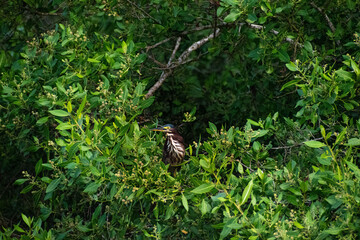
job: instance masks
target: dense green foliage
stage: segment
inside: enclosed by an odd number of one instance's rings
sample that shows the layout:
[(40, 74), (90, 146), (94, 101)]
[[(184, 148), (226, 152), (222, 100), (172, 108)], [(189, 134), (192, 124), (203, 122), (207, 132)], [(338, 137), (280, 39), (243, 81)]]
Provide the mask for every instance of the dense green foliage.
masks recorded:
[[(19, 1), (13, 0), (0, 11), (2, 36), (0, 54), (1, 81), (0, 92), (0, 140), (1, 148), (0, 239), (237, 239), (356, 239), (360, 237), (360, 135), (359, 101), (360, 59), (360, 5), (353, 0), (325, 1), (269, 1), (265, 0), (179, 1), (154, 0), (148, 1)], [(178, 125), (188, 145), (185, 161), (175, 175), (170, 174), (161, 159), (164, 135), (149, 131), (159, 123), (173, 123)], [(152, 97), (145, 94), (158, 80), (161, 73), (171, 73)], [(194, 51), (188, 51), (191, 45), (215, 33), (217, 28), (219, 32)], [(187, 50), (188, 58), (181, 62)]]

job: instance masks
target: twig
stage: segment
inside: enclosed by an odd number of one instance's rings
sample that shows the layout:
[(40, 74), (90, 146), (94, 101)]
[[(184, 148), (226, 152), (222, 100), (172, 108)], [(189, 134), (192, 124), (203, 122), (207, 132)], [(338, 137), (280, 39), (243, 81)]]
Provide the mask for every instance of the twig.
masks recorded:
[[(329, 26), (329, 27), (334, 34), (336, 30), (336, 29), (328, 16), (324, 11), (313, 2), (310, 2), (311, 7), (312, 6), (320, 12), (324, 17)], [(338, 40), (336, 41), (337, 45), (340, 45), (340, 41)]]
[[(202, 56), (207, 54), (208, 52), (205, 53), (202, 53), (197, 56), (197, 57), (193, 59), (189, 59), (185, 61), (180, 64), (175, 63), (177, 64), (172, 63), (171, 66), (167, 67), (166, 66), (162, 64), (162, 65), (166, 67), (153, 67), (152, 69), (162, 70), (171, 69), (177, 68), (179, 65), (183, 65), (197, 60), (201, 58)], [(154, 60), (156, 61), (155, 58)]]
[[(163, 71), (158, 81), (153, 85), (145, 96), (147, 98), (148, 98), (153, 95), (155, 91), (159, 88), (166, 79), (166, 78), (172, 74), (173, 70), (173, 68), (168, 68), (172, 65), (172, 61), (175, 57), (176, 52), (180, 44), (181, 38), (182, 37), (179, 37), (176, 44), (172, 54), (170, 58), (169, 59), (167, 66), (168, 69)], [(213, 33), (206, 37), (194, 43), (187, 49), (183, 52), (177, 60), (178, 61), (174, 64), (175, 68), (184, 63), (190, 54), (192, 52), (198, 49), (199, 48), (211, 39), (215, 37), (215, 35), (219, 35), (220, 29), (217, 29), (216, 34)]]
[[(173, 70), (172, 69), (168, 69), (166, 70), (165, 70), (162, 72), (160, 77), (158, 81), (153, 85), (145, 96), (147, 98), (148, 98), (153, 95), (153, 94), (162, 84), (166, 79), (166, 78), (172, 74)], [(168, 61), (167, 66), (167, 68), (171, 65), (173, 59), (180, 45), (181, 39), (181, 37), (178, 38), (171, 56)]]
[(148, 54), (148, 58), (149, 58), (153, 61), (163, 69), (166, 69), (167, 67), (168, 66), (164, 64), (155, 59), (153, 56), (149, 55)]
[[(160, 76), (159, 80), (153, 85), (145, 96), (147, 98), (153, 95), (155, 91), (159, 88), (166, 79), (166, 78), (172, 74), (174, 68), (176, 68), (181, 65), (188, 62), (187, 59), (191, 53), (199, 48), (207, 42), (215, 37), (220, 33), (220, 29), (218, 27), (215, 32), (200, 40), (194, 43), (187, 49), (183, 52), (177, 60), (177, 62), (172, 62), (174, 58), (180, 44), (181, 37), (178, 38), (177, 42), (170, 58), (165, 68), (161, 69), (163, 71)], [(213, 27), (210, 25), (206, 25), (204, 26), (198, 27), (191, 30), (182, 32), (180, 35), (185, 35), (194, 31), (199, 31), (211, 28)], [(265, 27), (257, 24), (240, 23), (239, 26), (247, 25), (251, 28), (261, 30), (265, 29)], [(168, 41), (173, 38), (167, 38), (151, 46), (146, 47), (146, 52), (153, 48), (154, 48)], [(304, 46), (294, 41), (293, 39), (286, 37), (285, 40), (293, 44), (303, 47)], [(217, 26), (219, 27), (224, 26), (231, 26), (235, 24), (222, 23)], [(158, 61), (150, 57), (154, 62), (164, 68), (164, 64), (159, 63)], [(272, 29), (270, 32), (278, 36), (279, 32)]]
[(158, 20), (153, 17), (144, 10), (131, 1), (129, 0), (125, 0), (132, 5), (143, 13), (158, 24), (161, 24)]
[(39, 15), (46, 16), (60, 16), (62, 15), (62, 11), (61, 13), (51, 12), (42, 12), (35, 10), (33, 10), (33, 12)]
[(172, 61), (175, 57), (177, 51), (180, 45), (181, 39), (181, 37), (178, 37), (178, 38), (173, 51), (171, 57), (170, 57), (168, 62), (167, 65), (168, 66), (170, 66), (172, 62)]
[(220, 31), (220, 29), (217, 29), (214, 35), (214, 33), (213, 33), (206, 37), (194, 43), (186, 50), (182, 53), (178, 59), (178, 63), (181, 64), (190, 54), (192, 52), (196, 50), (211, 39), (215, 37), (215, 35), (218, 35)]
[(239, 160), (240, 164), (251, 171), (251, 172), (255, 172), (254, 171), (251, 167), (247, 166), (243, 163), (241, 162), (243, 161)]
[[(193, 28), (193, 29), (181, 32), (180, 35), (186, 35), (191, 33), (213, 28), (213, 25), (203, 25), (205, 26), (200, 26)], [(225, 22), (218, 24), (217, 25), (218, 28), (222, 27), (231, 26), (235, 26), (235, 24), (233, 23), (223, 23)]]
[[(250, 28), (261, 30), (266, 28), (265, 27), (261, 25), (255, 24), (247, 24)], [(286, 41), (291, 43), (293, 44), (297, 44), (301, 46), (302, 48), (302, 45), (298, 43), (297, 43), (292, 39), (288, 37), (285, 38)], [(271, 29), (270, 32), (276, 35), (280, 34), (279, 33), (279, 32), (273, 29)], [(240, 26), (244, 25), (247, 23), (240, 23)]]
[(148, 52), (150, 49), (155, 48), (160, 45), (167, 42), (173, 38), (174, 37), (169, 37), (171, 38), (167, 38), (151, 46), (147, 46), (146, 48), (146, 52)]
[[(288, 149), (292, 149), (291, 148), (300, 146), (304, 144), (306, 142), (300, 142), (302, 143), (297, 143), (293, 145), (289, 146), (285, 146), (275, 147), (271, 148), (271, 150)], [(312, 139), (310, 140), (313, 141), (321, 140), (324, 138), (322, 137), (318, 138)]]
[[(185, 36), (192, 33), (213, 28), (213, 26), (211, 25), (203, 25), (205, 26), (201, 26), (194, 28), (190, 30), (184, 31), (179, 34), (181, 36)], [(164, 43), (165, 43), (174, 38), (175, 37), (169, 37), (153, 45), (149, 46), (146, 47), (146, 52), (147, 52), (151, 49), (155, 48)], [(240, 23), (238, 24), (241, 28), (244, 25), (246, 25), (254, 29), (261, 30), (265, 28), (266, 27), (256, 24)], [(237, 25), (233, 23), (223, 23), (225, 22), (218, 24), (217, 25), (218, 28), (225, 27), (230, 27), (235, 26)], [(298, 45), (302, 47), (304, 46), (300, 44), (295, 42), (293, 39), (286, 37), (285, 40), (286, 41), (291, 43), (295, 45)], [(278, 31), (274, 30), (270, 30), (270, 32), (276, 35), (280, 34), (279, 33)]]

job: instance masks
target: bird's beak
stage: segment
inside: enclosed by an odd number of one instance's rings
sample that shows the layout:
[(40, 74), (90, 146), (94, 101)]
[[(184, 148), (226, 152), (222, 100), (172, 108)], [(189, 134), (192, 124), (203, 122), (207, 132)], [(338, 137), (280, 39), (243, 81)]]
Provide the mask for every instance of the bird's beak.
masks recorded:
[(149, 129), (152, 131), (158, 131), (163, 132), (167, 130), (165, 129), (161, 126), (157, 128)]

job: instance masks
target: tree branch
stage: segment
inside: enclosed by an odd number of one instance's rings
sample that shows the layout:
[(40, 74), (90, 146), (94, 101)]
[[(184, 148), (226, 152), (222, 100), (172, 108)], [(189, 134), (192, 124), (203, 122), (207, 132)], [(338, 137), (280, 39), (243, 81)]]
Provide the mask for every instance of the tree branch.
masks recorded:
[(148, 55), (148, 59), (149, 57), (154, 63), (155, 61), (155, 64), (159, 65), (162, 69), (166, 69), (167, 67), (167, 65), (160, 62), (153, 57), (154, 56)]
[[(303, 142), (299, 143), (295, 143), (294, 145), (288, 146), (284, 146), (274, 147), (270, 149), (272, 150), (287, 149), (291, 149), (291, 148), (300, 146), (304, 144), (306, 142)], [(318, 137), (320, 138), (311, 139), (311, 141), (316, 141), (321, 140), (324, 138), (322, 137)]]
[[(174, 69), (167, 69), (162, 72), (158, 81), (153, 85), (145, 96), (147, 98), (148, 98), (153, 95), (156, 90), (161, 86), (166, 79), (166, 78), (172, 74), (173, 70)], [(180, 45), (181, 39), (181, 37), (178, 38), (171, 56), (170, 57), (167, 64), (167, 68), (171, 65), (172, 61), (175, 57), (177, 51)]]
[[(217, 29), (215, 34), (213, 33), (206, 37), (194, 43), (187, 49), (183, 52), (177, 60), (177, 61), (173, 63), (173, 58), (175, 58), (176, 51), (177, 51), (180, 45), (181, 37), (178, 38), (175, 46), (171, 56), (167, 64), (167, 69), (163, 71), (158, 81), (153, 85), (145, 96), (147, 98), (148, 98), (153, 95), (156, 90), (161, 86), (166, 79), (166, 78), (172, 74), (174, 68), (178, 67), (178, 66), (183, 64), (191, 53), (199, 48), (214, 37), (219, 34), (220, 30), (221, 29)], [(171, 66), (172, 62), (174, 66)]]
[(130, 0), (126, 0), (126, 1), (142, 12), (144, 14), (147, 16), (151, 19), (158, 24), (161, 24), (158, 20), (153, 17), (148, 13), (144, 10), (131, 1)]
[(211, 39), (218, 35), (220, 31), (220, 29), (217, 29), (214, 35), (214, 33), (213, 33), (206, 37), (194, 43), (186, 50), (182, 53), (178, 59), (178, 64), (180, 65), (190, 54), (192, 52), (198, 49), (199, 48)]
[[(194, 43), (180, 55), (176, 62), (172, 62), (180, 45), (181, 37), (178, 38), (171, 56), (168, 61), (166, 66), (164, 69), (164, 64), (159, 63), (158, 61), (151, 57), (148, 57), (151, 59), (158, 65), (162, 67), (163, 72), (161, 73), (160, 77), (157, 82), (153, 85), (145, 96), (147, 98), (153, 95), (156, 90), (163, 84), (167, 77), (171, 75), (174, 69), (183, 64), (189, 62), (187, 59), (191, 53), (199, 48), (210, 40), (217, 36), (220, 32), (220, 28), (217, 28), (215, 32)], [(180, 35), (185, 35), (194, 32), (212, 28), (212, 25), (205, 25), (180, 33)], [(240, 23), (239, 26), (246, 25), (254, 29), (263, 30), (265, 27), (261, 25), (244, 23)], [(151, 46), (146, 47), (146, 53), (151, 49), (156, 47), (172, 39), (172, 37), (163, 40)], [(291, 39), (286, 36), (285, 40), (295, 45), (304, 46)], [(219, 27), (230, 26), (235, 25), (232, 23), (222, 23), (217, 26)], [(276, 35), (280, 34), (278, 31), (271, 29), (270, 32)]]
[(171, 38), (167, 38), (151, 46), (147, 46), (146, 48), (146, 52), (148, 52), (150, 49), (155, 48), (160, 45), (167, 42), (173, 38), (174, 37), (169, 37)]
[[(311, 7), (312, 6), (320, 12), (324, 17), (329, 26), (329, 27), (334, 34), (336, 30), (336, 29), (328, 16), (324, 11), (313, 2), (310, 2)], [(338, 40), (336, 41), (337, 45), (340, 45), (340, 41)]]

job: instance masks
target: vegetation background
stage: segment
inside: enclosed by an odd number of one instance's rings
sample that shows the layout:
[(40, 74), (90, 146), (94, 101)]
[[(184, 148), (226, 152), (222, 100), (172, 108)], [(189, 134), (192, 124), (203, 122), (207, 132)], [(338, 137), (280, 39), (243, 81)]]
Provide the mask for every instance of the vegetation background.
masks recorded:
[[(63, 0), (10, 0), (2, 3), (0, 11), (0, 67), (1, 71), (0, 100), (0, 239), (311, 239), (360, 239), (360, 145), (359, 94), (360, 72), (360, 2), (356, 0), (194, 0)], [(170, 123), (178, 126), (188, 145), (185, 163), (174, 177), (161, 160), (164, 136), (149, 131), (154, 125)]]

